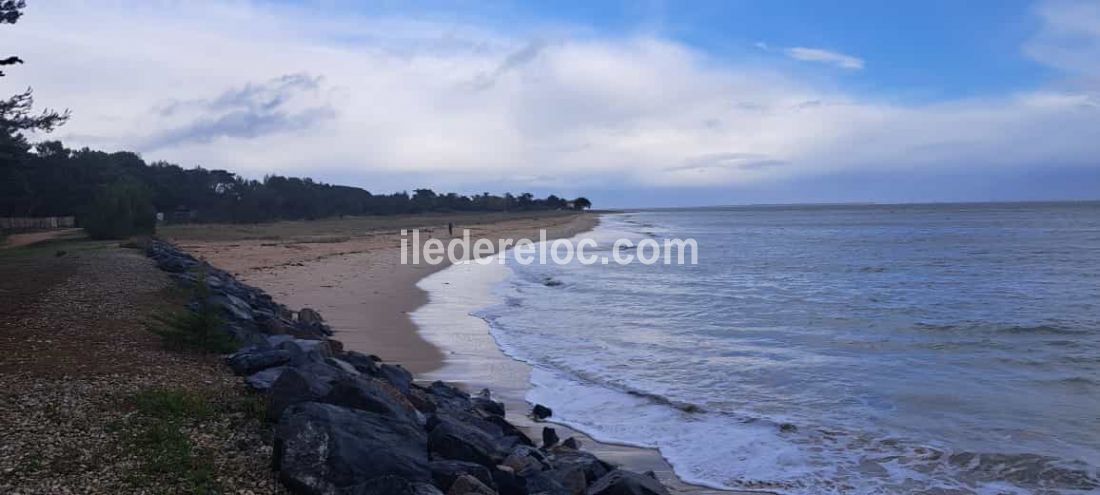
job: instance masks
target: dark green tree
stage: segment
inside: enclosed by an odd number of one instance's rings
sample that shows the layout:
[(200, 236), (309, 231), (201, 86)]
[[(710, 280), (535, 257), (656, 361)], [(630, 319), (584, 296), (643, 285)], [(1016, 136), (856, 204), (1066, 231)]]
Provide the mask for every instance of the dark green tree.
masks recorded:
[(95, 196), (91, 204), (80, 217), (80, 223), (93, 239), (122, 239), (137, 235), (150, 235), (154, 233), (156, 218), (148, 192), (143, 185), (130, 180), (123, 180), (102, 188)]
[[(48, 109), (37, 115), (32, 111), (33, 103), (32, 89), (28, 88), (22, 92), (5, 99), (0, 99), (0, 215), (13, 216), (31, 215), (35, 213), (27, 209), (33, 199), (29, 145), (25, 132), (31, 131), (48, 132), (65, 122), (69, 116), (68, 111), (60, 113)], [(21, 0), (1, 0), (0, 5), (0, 24), (15, 24), (21, 17), (25, 2)], [(18, 56), (8, 56), (0, 60), (0, 68), (24, 63)], [(5, 76), (4, 72), (0, 71), (0, 77)]]
[(210, 291), (206, 281), (205, 271), (201, 271), (194, 287), (191, 300), (193, 308), (167, 312), (153, 315), (153, 322), (148, 325), (149, 330), (162, 338), (165, 345), (170, 348), (196, 350), (202, 352), (227, 353), (236, 350), (239, 344), (234, 337), (225, 330), (219, 308), (212, 304)]

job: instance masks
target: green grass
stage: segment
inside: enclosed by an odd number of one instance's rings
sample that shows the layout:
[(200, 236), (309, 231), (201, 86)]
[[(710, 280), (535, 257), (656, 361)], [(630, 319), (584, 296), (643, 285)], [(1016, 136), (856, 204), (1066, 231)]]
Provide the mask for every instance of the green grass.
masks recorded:
[(137, 412), (135, 422), (138, 427), (131, 432), (130, 444), (141, 463), (139, 470), (131, 473), (133, 483), (140, 486), (154, 480), (173, 486), (171, 493), (215, 493), (219, 491), (215, 476), (215, 467), (210, 455), (205, 455), (188, 437), (185, 428), (199, 423), (214, 416), (215, 407), (207, 397), (197, 392), (175, 389), (149, 389), (132, 396), (132, 403)]
[(158, 389), (151, 389), (136, 394), (133, 398), (133, 402), (139, 414), (147, 417), (164, 420), (195, 419), (204, 419), (210, 417), (214, 412), (214, 408), (204, 396), (195, 392), (184, 390)]
[(199, 279), (194, 286), (192, 299), (198, 303), (197, 310), (183, 309), (166, 309), (152, 315), (152, 322), (146, 325), (150, 331), (161, 337), (167, 348), (178, 350), (196, 350), (201, 352), (228, 353), (236, 350), (240, 345), (231, 335), (224, 330), (219, 308), (213, 306), (210, 302), (210, 292), (205, 280), (205, 273), (200, 273)]

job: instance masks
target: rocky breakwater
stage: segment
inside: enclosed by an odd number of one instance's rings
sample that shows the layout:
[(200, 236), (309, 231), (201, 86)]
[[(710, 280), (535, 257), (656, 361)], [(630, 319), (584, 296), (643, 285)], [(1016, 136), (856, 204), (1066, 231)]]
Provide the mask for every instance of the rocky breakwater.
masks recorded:
[[(504, 406), (491, 399), (487, 390), (474, 397), (446, 383), (419, 384), (402, 366), (386, 363), (376, 356), (344, 350), (317, 312), (307, 309), (293, 312), (262, 291), (239, 282), (228, 273), (209, 266), (169, 244), (153, 240), (146, 253), (183, 286), (206, 283), (212, 303), (221, 308), (226, 329), (242, 346), (225, 360), (254, 389), (268, 395), (267, 419), (274, 425), (273, 467), (283, 485), (299, 494), (379, 495), (656, 495), (669, 493), (652, 475), (622, 470), (583, 451), (572, 437), (560, 442), (553, 428), (545, 428), (539, 445), (504, 418)], [(536, 417), (545, 417), (550, 411), (539, 406)]]

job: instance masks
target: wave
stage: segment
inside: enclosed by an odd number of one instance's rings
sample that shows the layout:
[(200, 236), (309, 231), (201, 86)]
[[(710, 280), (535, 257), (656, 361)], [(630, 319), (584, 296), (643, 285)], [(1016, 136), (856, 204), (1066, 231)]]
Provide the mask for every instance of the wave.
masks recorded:
[(1095, 330), (1084, 329), (1054, 324), (1022, 325), (1009, 324), (1005, 325), (999, 325), (982, 322), (962, 322), (964, 323), (947, 324), (918, 323), (914, 325), (916, 329), (925, 331), (938, 332), (987, 333), (1010, 335), (1085, 335), (1096, 334)]
[(909, 439), (867, 431), (855, 431), (809, 424), (795, 424), (690, 407), (661, 395), (634, 390), (565, 373), (558, 369), (536, 367), (532, 374), (533, 387), (527, 399), (547, 405), (556, 411), (551, 420), (582, 431), (601, 442), (657, 448), (685, 481), (720, 489), (776, 490), (786, 493), (902, 493), (927, 489), (977, 494), (1030, 493), (1041, 489), (1055, 493), (1086, 493), (1100, 488), (1098, 475), (1087, 463), (1030, 453), (954, 451), (946, 447), (925, 445)]
[[(889, 260), (869, 259), (845, 271), (886, 274), (876, 278), (901, 280), (893, 287), (913, 300), (886, 297), (868, 302), (846, 296), (862, 293), (863, 286), (820, 282), (801, 259), (793, 267), (777, 255), (756, 266), (731, 270), (747, 260), (737, 257), (709, 264), (711, 272), (642, 272), (627, 268), (517, 267), (499, 294), (505, 303), (474, 314), (488, 322), (493, 339), (505, 354), (533, 366), (527, 399), (554, 408), (553, 420), (587, 433), (598, 441), (657, 448), (684, 481), (722, 489), (772, 490), (784, 493), (1085, 493), (1098, 490), (1097, 453), (1075, 422), (1058, 422), (1067, 415), (1019, 396), (1041, 391), (1039, 397), (1070, 401), (1098, 385), (1083, 368), (1100, 360), (1084, 350), (1100, 333), (1068, 312), (1030, 313), (989, 300), (963, 301), (965, 312), (935, 291), (938, 286), (905, 284)], [(616, 236), (643, 236), (652, 232), (642, 222), (621, 219), (604, 221), (591, 236), (603, 240)], [(1017, 322), (979, 321), (988, 313)], [(875, 343), (856, 347), (836, 344), (846, 340)], [(742, 238), (725, 246), (758, 241)], [(1071, 431), (1086, 440), (1064, 438)], [(1042, 318), (1065, 313), (1066, 320)]]

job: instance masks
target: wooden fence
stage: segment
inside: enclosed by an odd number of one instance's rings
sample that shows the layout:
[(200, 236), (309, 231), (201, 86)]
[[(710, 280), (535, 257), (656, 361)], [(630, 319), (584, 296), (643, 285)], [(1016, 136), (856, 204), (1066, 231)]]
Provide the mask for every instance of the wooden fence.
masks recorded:
[(67, 228), (71, 228), (76, 226), (75, 217), (70, 216), (64, 217), (0, 217), (0, 230), (10, 231), (39, 230)]

